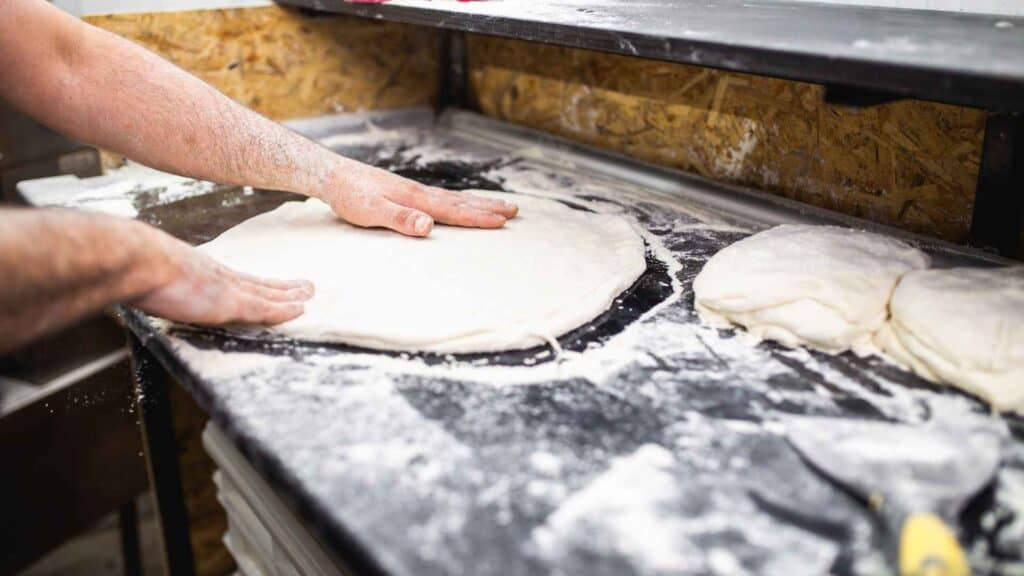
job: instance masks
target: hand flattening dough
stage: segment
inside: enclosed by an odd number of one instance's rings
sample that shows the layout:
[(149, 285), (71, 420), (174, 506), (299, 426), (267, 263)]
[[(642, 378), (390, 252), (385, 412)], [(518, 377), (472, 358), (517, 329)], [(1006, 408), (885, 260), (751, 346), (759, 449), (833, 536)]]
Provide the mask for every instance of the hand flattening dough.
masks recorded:
[[(200, 248), (229, 267), (258, 276), (309, 279), (316, 285), (316, 295), (307, 304), (304, 316), (274, 327), (271, 331), (306, 340), (342, 342), (369, 348), (457, 353), (522, 349), (545, 343), (599, 316), (646, 269), (644, 242), (628, 221), (616, 215), (583, 212), (549, 199), (516, 194), (519, 216), (497, 231), (438, 226), (428, 239), (412, 239), (387, 230), (358, 228), (338, 220), (321, 201), (291, 202), (240, 224)], [(477, 195), (508, 199), (508, 194), (470, 190)]]
[(947, 382), (982, 397), (998, 410), (1024, 412), (1024, 267), (993, 269), (969, 268), (919, 271), (904, 276), (895, 290), (890, 304), (891, 318), (876, 339), (885, 353), (931, 382)]
[(899, 278), (909, 271), (927, 268), (930, 260), (923, 252), (897, 240), (877, 234), (830, 226), (782, 225), (756, 234), (726, 247), (711, 258), (694, 281), (695, 305), (702, 319), (710, 324), (724, 327), (740, 325), (757, 338), (777, 341), (789, 347), (805, 345), (833, 354), (851, 349), (861, 357), (877, 351), (873, 337), (886, 321), (888, 300)]

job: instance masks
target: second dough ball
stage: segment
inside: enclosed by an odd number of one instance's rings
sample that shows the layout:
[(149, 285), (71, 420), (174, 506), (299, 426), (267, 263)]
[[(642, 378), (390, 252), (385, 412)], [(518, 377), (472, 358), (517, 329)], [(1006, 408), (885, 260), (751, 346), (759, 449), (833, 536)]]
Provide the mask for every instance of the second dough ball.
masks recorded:
[(781, 225), (746, 238), (720, 251), (707, 262), (693, 283), (696, 309), (705, 322), (722, 327), (741, 325), (756, 338), (776, 341), (791, 347), (806, 345), (833, 354), (851, 349), (861, 356), (877, 352), (873, 336), (885, 323), (889, 298), (900, 277), (910, 271), (928, 268), (930, 261), (925, 253), (903, 242), (878, 234), (830, 226)]
[(946, 382), (973, 393), (990, 402), (996, 410), (1024, 413), (1024, 266), (1006, 268), (961, 268), (915, 272), (904, 277), (896, 288), (891, 301), (891, 319), (877, 337), (884, 352), (919, 375), (933, 382)]

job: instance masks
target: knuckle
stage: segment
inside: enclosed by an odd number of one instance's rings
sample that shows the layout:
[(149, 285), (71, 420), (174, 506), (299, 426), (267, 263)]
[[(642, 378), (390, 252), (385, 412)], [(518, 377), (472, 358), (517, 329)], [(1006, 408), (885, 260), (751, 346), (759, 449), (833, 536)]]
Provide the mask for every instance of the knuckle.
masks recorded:
[(261, 299), (253, 305), (254, 313), (262, 320), (272, 317), (274, 312), (274, 306), (270, 302)]
[(223, 306), (219, 306), (216, 314), (219, 318), (217, 323), (225, 323), (235, 321), (243, 321), (247, 318), (245, 308), (239, 298), (233, 297), (228, 300)]
[(425, 195), (429, 197), (430, 193), (430, 189), (415, 181), (409, 181), (404, 184), (402, 191), (405, 194), (411, 196), (418, 196)]
[(394, 222), (400, 226), (409, 227), (414, 226), (417, 213), (409, 208), (404, 208), (396, 211), (394, 218)]

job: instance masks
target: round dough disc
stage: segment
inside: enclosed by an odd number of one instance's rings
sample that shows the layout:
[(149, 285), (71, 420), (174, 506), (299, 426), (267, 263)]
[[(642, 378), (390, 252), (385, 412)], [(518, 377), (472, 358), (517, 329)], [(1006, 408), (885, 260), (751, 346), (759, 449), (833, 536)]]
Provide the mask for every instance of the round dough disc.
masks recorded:
[[(304, 340), (339, 342), (378, 349), (463, 353), (521, 349), (543, 344), (597, 317), (644, 272), (646, 266), (644, 242), (626, 219), (616, 215), (584, 212), (550, 199), (516, 194), (515, 199), (521, 213), (499, 231), (437, 226), (427, 239), (413, 239), (388, 230), (358, 228), (337, 219), (325, 204), (316, 199), (288, 203), (234, 227), (200, 248), (229, 267), (258, 276), (312, 280), (317, 289), (303, 316), (269, 330)], [(470, 190), (477, 195), (508, 199), (508, 194)]]
[(971, 268), (920, 271), (906, 275), (895, 289), (890, 306), (891, 318), (877, 338), (883, 351), (921, 376), (934, 382), (946, 382), (971, 392), (987, 400), (998, 410), (1013, 410), (1024, 414), (1024, 266), (991, 269)]
[(876, 352), (872, 335), (883, 326), (887, 316), (887, 303), (897, 281), (906, 271), (927, 268), (929, 260), (926, 254), (900, 241), (877, 234), (831, 226), (783, 225), (756, 234), (726, 247), (711, 258), (694, 281), (695, 305), (703, 320), (717, 326), (741, 325), (756, 338), (774, 340), (791, 347), (807, 345), (832, 354), (851, 349), (860, 356)]

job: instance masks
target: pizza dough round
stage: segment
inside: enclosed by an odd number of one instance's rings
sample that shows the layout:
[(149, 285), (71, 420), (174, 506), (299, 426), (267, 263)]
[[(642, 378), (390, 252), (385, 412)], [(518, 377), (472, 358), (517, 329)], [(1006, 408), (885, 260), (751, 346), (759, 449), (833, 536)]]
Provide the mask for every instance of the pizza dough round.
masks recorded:
[(708, 261), (693, 283), (696, 308), (704, 322), (723, 327), (740, 324), (755, 338), (773, 340), (791, 347), (805, 345), (833, 354), (851, 349), (861, 357), (877, 351), (872, 335), (884, 325), (890, 295), (900, 277), (909, 271), (927, 268), (930, 262), (926, 254), (900, 241), (877, 234), (831, 226), (781, 225), (746, 238), (721, 250)]
[(882, 350), (898, 362), (930, 381), (949, 383), (986, 399), (998, 410), (1013, 410), (1024, 413), (1024, 266), (986, 269), (978, 268), (937, 269), (910, 273), (904, 276), (895, 290), (890, 304), (891, 318), (877, 338)]
[[(269, 329), (275, 332), (304, 340), (338, 342), (377, 349), (462, 353), (521, 349), (543, 344), (597, 317), (644, 272), (646, 266), (644, 241), (630, 223), (620, 216), (576, 210), (554, 200), (517, 194), (514, 199), (521, 213), (499, 231), (437, 226), (426, 240), (405, 237), (388, 230), (358, 228), (338, 220), (327, 206), (318, 200), (290, 202), (232, 228), (200, 249), (231, 268), (263, 277), (309, 279), (317, 290), (301, 317)], [(508, 194), (470, 190), (477, 195), (508, 199)]]

